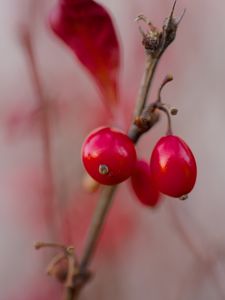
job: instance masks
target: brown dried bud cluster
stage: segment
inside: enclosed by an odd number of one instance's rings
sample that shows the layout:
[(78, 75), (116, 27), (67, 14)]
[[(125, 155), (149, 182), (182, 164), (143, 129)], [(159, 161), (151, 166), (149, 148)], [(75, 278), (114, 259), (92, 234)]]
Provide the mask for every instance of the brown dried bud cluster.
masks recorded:
[(143, 33), (143, 38), (142, 43), (148, 54), (149, 54), (154, 57), (160, 47), (161, 43), (161, 39), (162, 35), (161, 32), (159, 32), (157, 28), (151, 25), (149, 31), (145, 33)]
[(176, 1), (175, 1), (170, 15), (169, 17), (165, 19), (164, 23), (161, 30), (158, 30), (151, 22), (147, 21), (147, 19), (145, 16), (141, 15), (135, 20), (140, 21), (140, 20), (144, 21), (148, 26), (148, 30), (145, 32), (139, 27), (141, 33), (143, 37), (142, 43), (147, 53), (153, 58), (161, 57), (160, 56), (165, 50), (174, 40), (175, 39), (178, 26), (183, 17), (185, 10), (179, 19), (174, 18), (173, 15), (176, 3)]

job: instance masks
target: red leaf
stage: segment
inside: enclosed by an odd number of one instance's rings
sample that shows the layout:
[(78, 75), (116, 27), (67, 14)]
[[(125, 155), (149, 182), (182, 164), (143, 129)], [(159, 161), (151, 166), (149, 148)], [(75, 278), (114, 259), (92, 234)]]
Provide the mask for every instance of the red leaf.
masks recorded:
[(111, 18), (106, 10), (102, 6), (91, 0), (61, 0), (59, 4), (52, 12), (50, 16), (50, 25), (52, 29), (73, 51), (77, 56), (81, 63), (90, 71), (97, 83), (103, 95), (105, 103), (111, 107), (117, 103), (118, 99), (118, 73), (120, 64), (119, 49), (119, 44)]

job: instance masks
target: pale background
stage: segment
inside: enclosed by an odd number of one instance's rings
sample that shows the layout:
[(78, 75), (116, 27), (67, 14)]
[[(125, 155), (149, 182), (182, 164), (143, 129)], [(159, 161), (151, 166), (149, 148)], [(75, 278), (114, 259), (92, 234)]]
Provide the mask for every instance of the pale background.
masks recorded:
[[(158, 210), (152, 211), (139, 205), (125, 183), (116, 198), (113, 221), (117, 226), (116, 232), (112, 227), (103, 239), (93, 265), (96, 274), (93, 281), (83, 292), (81, 299), (119, 299), (123, 300), (148, 299), (162, 300), (225, 299), (225, 237), (224, 233), (225, 223), (225, 131), (225, 86), (224, 82), (225, 74), (225, 3), (221, 0), (214, 1), (206, 0), (180, 1), (176, 7), (179, 15), (184, 7), (188, 10), (178, 31), (176, 42), (171, 46), (162, 60), (154, 83), (153, 98), (159, 82), (166, 73), (172, 73), (175, 79), (164, 91), (164, 100), (179, 108), (179, 114), (174, 120), (174, 131), (188, 143), (195, 154), (198, 165), (198, 177), (196, 187), (186, 202), (166, 198)], [(0, 200), (0, 300), (40, 299), (60, 299), (60, 292), (53, 297), (52, 290), (58, 290), (58, 285), (43, 273), (51, 251), (35, 252), (32, 246), (35, 240), (52, 240), (46, 229), (46, 224), (40, 216), (42, 201), (41, 192), (44, 184), (43, 179), (41, 144), (37, 129), (33, 128), (27, 118), (35, 106), (36, 101), (26, 68), (25, 59), (17, 38), (18, 29), (21, 24), (35, 27), (35, 40), (40, 72), (49, 97), (60, 102), (62, 106), (62, 114), (54, 129), (54, 143), (53, 147), (56, 182), (65, 181), (68, 199), (73, 198), (78, 216), (83, 203), (83, 197), (87, 197), (86, 203), (92, 200), (92, 196), (82, 196), (79, 191), (83, 171), (80, 161), (80, 149), (83, 139), (90, 130), (103, 123), (104, 108), (92, 79), (80, 65), (69, 50), (46, 28), (46, 17), (55, 1), (13, 0), (0, 0)], [(144, 63), (138, 30), (133, 20), (140, 13), (144, 13), (159, 27), (173, 4), (169, 0), (153, 1), (115, 0), (101, 1), (112, 15), (121, 43), (123, 64), (121, 75), (121, 101), (120, 112), (125, 115), (125, 129), (131, 118), (132, 106), (135, 101)], [(164, 121), (145, 137), (137, 148), (147, 160), (155, 142), (164, 133), (165, 123)], [(35, 15), (30, 13), (31, 5), (35, 5)], [(83, 219), (78, 217), (77, 223), (82, 223)], [(76, 225), (72, 234), (76, 236)], [(124, 222), (130, 226), (124, 229)], [(120, 228), (123, 234), (119, 236)]]

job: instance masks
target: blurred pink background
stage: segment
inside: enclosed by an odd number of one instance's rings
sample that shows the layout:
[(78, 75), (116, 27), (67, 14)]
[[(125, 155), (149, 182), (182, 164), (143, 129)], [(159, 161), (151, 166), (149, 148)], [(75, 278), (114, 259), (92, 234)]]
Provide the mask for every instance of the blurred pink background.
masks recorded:
[[(117, 195), (92, 266), (95, 273), (94, 279), (83, 291), (81, 299), (130, 299), (181, 300), (198, 299), (225, 299), (225, 238), (224, 234), (225, 218), (225, 191), (224, 184), (225, 156), (224, 119), (225, 107), (224, 97), (225, 93), (225, 32), (224, 28), (225, 4), (222, 0), (215, 1), (203, 0), (189, 1), (179, 0), (175, 13), (180, 15), (184, 7), (187, 11), (178, 31), (176, 41), (167, 51), (160, 63), (151, 96), (153, 100), (161, 79), (168, 73), (174, 74), (174, 81), (166, 87), (163, 93), (164, 101), (179, 108), (179, 113), (173, 120), (174, 131), (187, 142), (195, 154), (198, 165), (198, 177), (196, 186), (186, 202), (165, 198), (158, 209), (152, 210), (139, 205), (129, 188), (129, 183), (123, 183)], [(107, 118), (99, 93), (92, 79), (66, 46), (56, 38), (47, 26), (46, 17), (56, 1), (14, 0), (0, 0), (0, 188), (0, 271), (0, 300), (40, 299), (61, 299), (61, 286), (43, 273), (54, 250), (34, 251), (33, 242), (38, 240), (47, 241), (53, 239), (44, 210), (43, 196), (46, 182), (43, 171), (42, 144), (38, 128), (38, 113), (36, 109), (36, 99), (27, 68), (25, 57), (18, 39), (19, 26), (31, 26), (34, 30), (35, 49), (42, 81), (52, 107), (59, 108), (52, 118), (52, 160), (55, 184), (59, 195), (57, 206), (61, 214), (66, 205), (71, 205), (70, 214), (74, 213), (72, 239), (59, 234), (58, 239), (75, 243), (79, 254), (90, 218), (98, 196), (89, 195), (80, 187), (84, 171), (80, 161), (80, 150), (82, 142), (89, 131), (106, 122)], [(139, 33), (134, 20), (138, 14), (145, 13), (159, 28), (171, 9), (172, 1), (168, 0), (155, 1), (105, 0), (100, 2), (107, 8), (113, 19), (120, 39), (122, 52), (122, 63), (120, 87), (121, 97), (119, 112), (125, 119), (117, 123), (126, 130), (132, 117), (132, 111), (144, 66), (144, 57)], [(143, 138), (138, 146), (139, 154), (149, 160), (152, 148), (165, 129), (165, 119)]]

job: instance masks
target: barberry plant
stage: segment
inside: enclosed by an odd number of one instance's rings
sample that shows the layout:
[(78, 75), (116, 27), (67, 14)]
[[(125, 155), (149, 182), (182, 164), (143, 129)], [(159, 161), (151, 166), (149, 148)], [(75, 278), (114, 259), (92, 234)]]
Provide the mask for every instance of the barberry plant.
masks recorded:
[[(68, 246), (55, 243), (36, 243), (36, 249), (47, 247), (52, 247), (59, 250), (58, 254), (53, 258), (48, 267), (48, 274), (55, 277), (64, 284), (65, 294), (65, 300), (77, 300), (84, 285), (92, 278), (90, 268), (94, 253), (108, 213), (120, 183), (128, 179), (131, 183), (133, 194), (145, 207), (153, 207), (160, 203), (161, 194), (183, 199), (190, 193), (194, 186), (197, 174), (197, 169), (195, 159), (190, 149), (182, 139), (172, 134), (171, 116), (176, 115), (177, 109), (169, 106), (162, 101), (161, 91), (165, 85), (173, 79), (171, 75), (167, 75), (159, 87), (157, 99), (149, 102), (148, 96), (159, 61), (167, 48), (175, 39), (178, 27), (183, 15), (178, 19), (174, 17), (175, 1), (170, 14), (165, 20), (161, 29), (156, 28), (145, 16), (139, 15), (136, 20), (138, 24), (146, 59), (144, 74), (137, 100), (132, 123), (127, 133), (122, 132), (106, 123), (104, 127), (96, 129), (88, 135), (83, 144), (81, 152), (83, 164), (87, 172), (101, 188), (100, 198), (95, 212), (81, 257), (77, 257), (73, 246)], [(50, 13), (48, 23), (53, 32), (70, 48), (85, 68), (90, 72), (101, 92), (103, 100), (114, 119), (119, 98), (118, 89), (118, 77), (120, 66), (119, 44), (113, 24), (109, 14), (103, 6), (92, 0), (59, 0), (56, 6)], [(168, 122), (168, 127), (165, 136), (159, 139), (151, 155), (150, 163), (137, 158), (135, 146), (141, 137), (151, 129), (159, 122), (161, 114), (166, 114)], [(40, 99), (44, 99), (37, 71), (36, 63), (33, 53), (32, 39), (27, 31), (22, 40), (28, 57), (32, 77)], [(49, 133), (46, 115), (43, 115), (43, 137), (47, 142)], [(49, 150), (49, 144), (44, 143), (46, 154)], [(143, 29), (139, 22), (144, 22), (147, 28)], [(51, 177), (50, 167), (48, 167), (49, 177)], [(49, 193), (53, 193), (51, 186)]]

